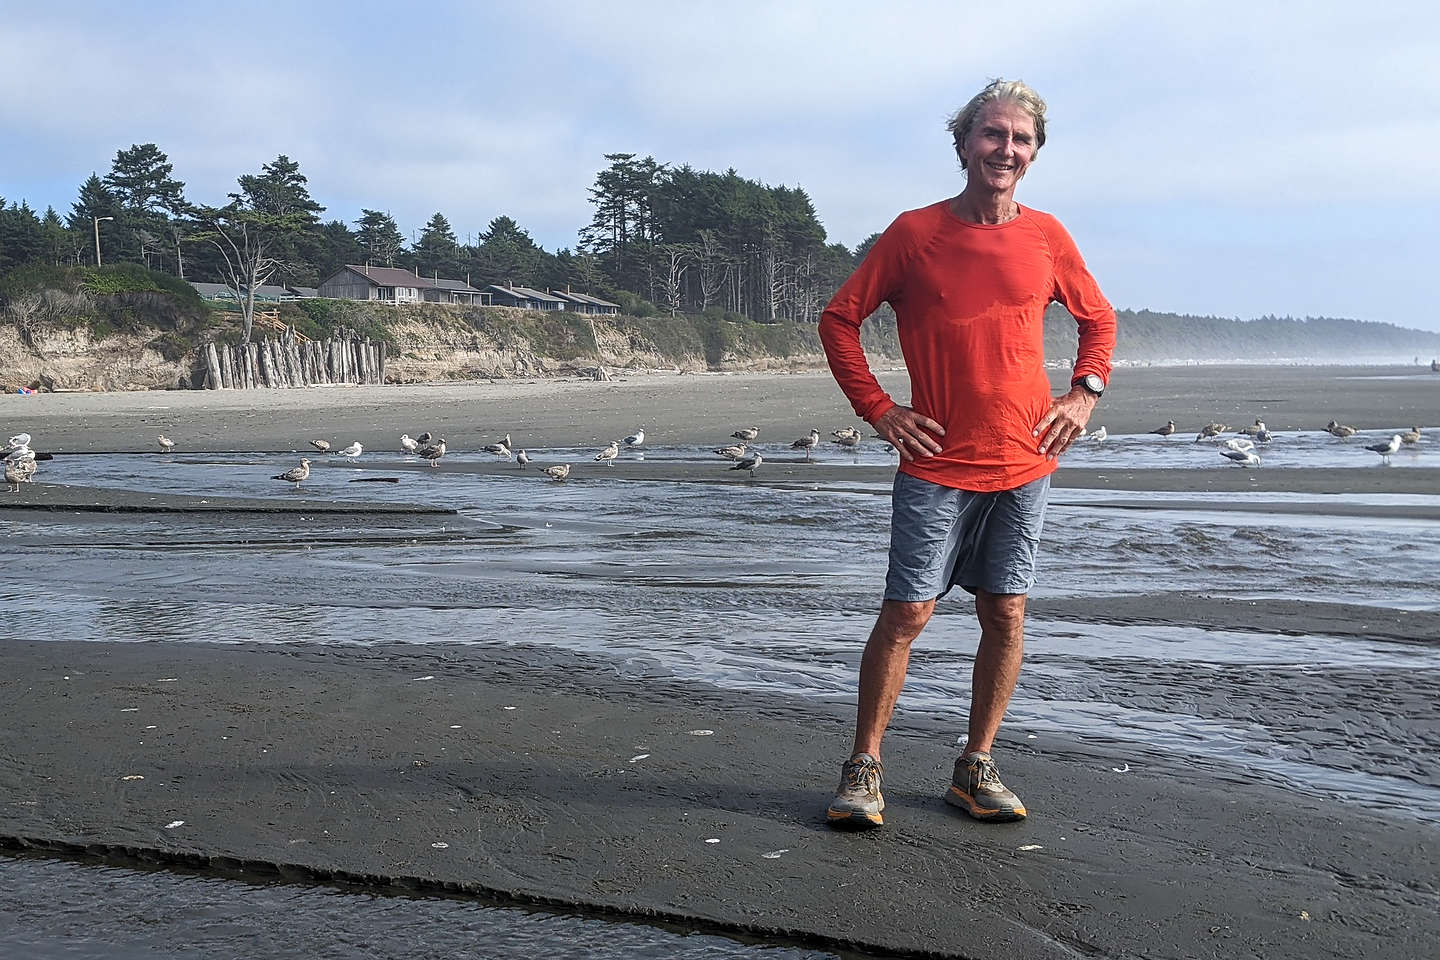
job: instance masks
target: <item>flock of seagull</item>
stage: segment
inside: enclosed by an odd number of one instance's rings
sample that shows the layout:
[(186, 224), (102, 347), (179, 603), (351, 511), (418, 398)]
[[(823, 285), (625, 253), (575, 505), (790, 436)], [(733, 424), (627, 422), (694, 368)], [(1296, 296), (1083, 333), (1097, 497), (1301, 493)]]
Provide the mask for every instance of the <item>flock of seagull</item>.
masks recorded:
[[(1252, 425), (1233, 430), (1226, 424), (1212, 421), (1206, 424), (1195, 437), (1195, 441), (1216, 440), (1219, 455), (1240, 466), (1260, 466), (1261, 460), (1256, 450), (1258, 446), (1269, 445), (1276, 437), (1258, 417)], [(1418, 444), (1421, 438), (1421, 429), (1415, 425), (1410, 431), (1394, 434), (1388, 441), (1365, 445), (1364, 449), (1375, 452), (1385, 462), (1404, 445)], [(1332, 419), (1325, 425), (1324, 432), (1341, 439), (1349, 438), (1358, 432), (1358, 428), (1341, 424)], [(1170, 421), (1149, 433), (1165, 437), (1173, 436), (1178, 431), (1174, 420)], [(1104, 426), (1086, 438), (1102, 442), (1107, 438)], [(1223, 434), (1232, 432), (1238, 436), (1223, 438)]]
[[(1256, 449), (1270, 444), (1276, 437), (1258, 417), (1252, 425), (1234, 430), (1224, 423), (1208, 422), (1197, 434), (1194, 442), (1215, 441), (1219, 455), (1240, 466), (1260, 466), (1261, 460)], [(36, 453), (30, 448), (31, 434), (21, 433), (9, 438), (3, 452), (4, 472), (8, 492), (18, 492), (20, 484), (32, 480), (36, 472)], [(729, 435), (734, 442), (714, 449), (713, 453), (733, 463), (729, 470), (747, 471), (752, 479), (766, 458), (753, 446), (761, 431), (755, 425), (737, 429)], [(414, 438), (402, 433), (399, 442), (401, 452), (427, 461), (433, 468), (447, 452), (446, 440), (425, 432)], [(612, 440), (592, 457), (594, 461), (612, 465), (623, 450), (638, 451), (646, 442), (644, 426), (622, 440)], [(1406, 432), (1394, 434), (1388, 441), (1364, 445), (1385, 461), (1405, 445), (1419, 444), (1422, 430), (1417, 425)], [(512, 460), (525, 469), (532, 461), (525, 449), (515, 449), (509, 433), (501, 439), (482, 448), (482, 452)], [(848, 426), (832, 431), (830, 443), (857, 455), (862, 439), (861, 430)], [(310, 444), (322, 454), (335, 453), (354, 463), (365, 451), (358, 440), (336, 451), (326, 439), (311, 439)], [(299, 464), (276, 475), (272, 479), (294, 484), (297, 490), (310, 475), (311, 459), (302, 456)], [(808, 463), (821, 440), (821, 433), (812, 427), (806, 435), (790, 442), (789, 449), (803, 452)], [(571, 464), (567, 463), (536, 467), (552, 481), (565, 481), (571, 473)], [(1331, 419), (1323, 431), (1342, 440), (1354, 436), (1359, 430)], [(1105, 425), (1084, 436), (1084, 440), (1102, 443), (1109, 438)], [(156, 437), (161, 453), (173, 453), (176, 442), (163, 434)], [(1167, 438), (1178, 431), (1174, 420), (1149, 432)], [(882, 446), (887, 453), (895, 453), (895, 448), (887, 442)], [(870, 434), (875, 439), (885, 439), (877, 434)]]

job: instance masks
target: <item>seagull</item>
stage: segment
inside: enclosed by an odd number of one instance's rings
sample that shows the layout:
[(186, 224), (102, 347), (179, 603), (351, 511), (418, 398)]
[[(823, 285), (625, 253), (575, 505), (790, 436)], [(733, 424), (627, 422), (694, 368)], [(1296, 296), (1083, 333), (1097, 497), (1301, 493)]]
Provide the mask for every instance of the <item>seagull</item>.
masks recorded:
[(329, 441), (321, 439), (313, 439), (308, 442), (321, 453), (329, 453), (331, 449), (331, 445)]
[(308, 478), (310, 471), (310, 459), (301, 457), (300, 465), (273, 477), (275, 479), (294, 483), (298, 491), (300, 483)]
[(560, 464), (542, 468), (543, 473), (553, 481), (563, 481), (568, 477), (571, 468), (570, 464)]
[(1262, 419), (1257, 418), (1254, 422), (1254, 425), (1241, 428), (1238, 432), (1243, 435), (1250, 436), (1257, 436), (1263, 432), (1269, 433)]
[(861, 438), (858, 432), (854, 432), (832, 440), (831, 442), (858, 455), (858, 447), (861, 441)]
[(430, 461), (430, 466), (434, 467), (439, 460), (446, 454), (446, 440), (442, 438), (435, 443), (425, 445), (417, 450), (417, 455), (422, 458)]
[(626, 447), (639, 447), (644, 443), (645, 437), (644, 428), (642, 425), (635, 433), (625, 438), (623, 442)]
[(793, 441), (791, 445), (791, 449), (805, 451), (806, 458), (807, 462), (812, 460), (812, 451), (817, 446), (820, 435), (817, 429), (812, 428), (807, 436)]
[(1402, 438), (1400, 434), (1394, 434), (1388, 442), (1366, 445), (1365, 449), (1372, 451), (1380, 455), (1384, 461), (1388, 462), (1388, 457), (1399, 449), (1402, 442)]
[(1215, 437), (1228, 430), (1228, 426), (1222, 423), (1212, 421), (1206, 425), (1196, 437), (1196, 443), (1203, 439), (1209, 439)]
[(424, 432), (415, 438), (418, 445), (422, 447), (432, 442), (432, 435), (428, 432)]
[(1105, 442), (1108, 438), (1108, 433), (1106, 427), (1102, 426), (1088, 435), (1087, 439), (1098, 442)]
[(1150, 433), (1168, 437), (1176, 432), (1176, 426), (1174, 420), (1169, 420), (1166, 425), (1151, 431)]
[(617, 441), (612, 440), (606, 447), (594, 456), (593, 460), (606, 462), (608, 466), (613, 466), (613, 462), (619, 453), (619, 445)]
[(529, 457), (524, 449), (520, 449), (515, 456), (516, 463), (523, 468), (531, 461)]
[(1261, 462), (1259, 457), (1251, 451), (1221, 447), (1218, 452), (1223, 456), (1241, 466), (1259, 466)]
[(34, 463), (36, 459), (35, 453), (28, 446), (20, 445), (6, 451), (4, 459), (6, 463), (13, 464)]
[(28, 446), (31, 441), (31, 435), (27, 432), (23, 432), (9, 438), (7, 442), (8, 447), (15, 447)]
[(486, 445), (483, 449), (483, 452), (506, 457), (508, 460), (511, 456), (511, 450), (510, 448), (511, 438), (508, 432), (503, 439), (496, 443)]
[(162, 434), (156, 438), (162, 452), (169, 453), (173, 451), (175, 445), (174, 441)]
[(758, 435), (758, 427), (751, 426), (735, 430), (730, 436), (738, 440), (748, 443), (755, 440)]
[(1334, 436), (1341, 438), (1347, 438), (1353, 435), (1357, 432), (1357, 428), (1350, 426), (1340, 424), (1334, 420), (1330, 420), (1326, 427), (1326, 431)]
[(1417, 426), (1413, 426), (1411, 430), (1400, 435), (1402, 444), (1417, 444), (1421, 437), (1421, 429)]
[[(4, 469), (4, 474), (8, 492), (19, 493), (20, 484), (29, 480), (29, 471), (19, 463), (14, 463), (6, 461)], [(13, 483), (13, 490), (9, 488)]]
[(831, 432), (832, 436), (838, 440), (844, 441), (848, 438), (860, 439), (861, 435), (859, 430), (852, 427), (846, 426)]
[(419, 442), (406, 434), (402, 434), (400, 441), (401, 448), (406, 454), (413, 455), (419, 450)]
[(751, 478), (754, 477), (755, 470), (759, 468), (763, 462), (763, 457), (757, 451), (747, 456), (740, 460), (728, 469), (731, 470), (748, 470)]
[(357, 441), (340, 451), (341, 455), (353, 461), (354, 459), (359, 457), (363, 452), (363, 447), (361, 443)]
[(1266, 428), (1262, 425), (1260, 429), (1254, 434), (1255, 442), (1261, 444), (1269, 444), (1273, 439), (1273, 434)]
[(1248, 438), (1240, 437), (1226, 439), (1221, 445), (1222, 455), (1224, 450), (1228, 450), (1242, 453), (1254, 451), (1254, 442)]
[(716, 449), (715, 448), (714, 453), (728, 459), (737, 461), (745, 457), (747, 446), (744, 442)]

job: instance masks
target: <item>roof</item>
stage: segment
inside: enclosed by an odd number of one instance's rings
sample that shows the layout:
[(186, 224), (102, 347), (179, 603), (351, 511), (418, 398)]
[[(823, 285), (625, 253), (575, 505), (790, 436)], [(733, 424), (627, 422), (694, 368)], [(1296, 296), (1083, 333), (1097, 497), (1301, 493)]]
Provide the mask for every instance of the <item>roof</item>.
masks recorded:
[(429, 280), (431, 285), (440, 289), (466, 293), (473, 293), (477, 294), (483, 292), (464, 281), (441, 278)]
[(591, 295), (568, 292), (564, 295), (581, 302), (594, 305), (610, 307), (619, 309), (620, 305)]
[[(238, 295), (234, 288), (226, 284), (190, 281), (192, 285), (202, 297), (214, 298), (218, 297), (239, 299)], [(254, 293), (256, 297), (264, 299), (276, 299), (294, 296), (290, 288), (277, 285), (260, 285), (255, 288)]]
[(437, 285), (427, 278), (421, 277), (408, 270), (401, 268), (346, 264), (344, 268), (353, 272), (370, 281), (372, 285), (390, 287), (403, 286), (421, 288), (433, 288)]
[(516, 286), (509, 288), (524, 297), (539, 302), (546, 302), (565, 303), (564, 299), (535, 289), (522, 286)]
[(313, 298), (318, 296), (318, 288), (314, 287), (300, 286), (290, 286), (289, 290), (293, 292), (296, 296)]

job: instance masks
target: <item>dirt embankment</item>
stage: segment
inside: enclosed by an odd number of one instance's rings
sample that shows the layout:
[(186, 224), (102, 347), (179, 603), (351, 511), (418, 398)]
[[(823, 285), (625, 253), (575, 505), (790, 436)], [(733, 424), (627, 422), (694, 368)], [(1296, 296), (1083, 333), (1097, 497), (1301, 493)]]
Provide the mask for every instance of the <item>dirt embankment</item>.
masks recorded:
[[(762, 324), (712, 317), (588, 317), (561, 313), (543, 314), (504, 308), (472, 308), (430, 304), (401, 306), (333, 301), (333, 321), (388, 342), (387, 380), (399, 382), (550, 377), (597, 370), (751, 371), (816, 369), (825, 364), (815, 324)], [(17, 326), (0, 326), (0, 384), (9, 389), (39, 385), (45, 389), (122, 390), (185, 388), (203, 383), (203, 372), (197, 376), (197, 349), (223, 329), (219, 327), (183, 340), (174, 332), (142, 325), (100, 337), (89, 327), (29, 327), (23, 336)], [(864, 330), (865, 347), (881, 361), (900, 356), (893, 330)], [(295, 320), (302, 333), (306, 328), (304, 312), (282, 304), (281, 318)], [(274, 334), (257, 326), (255, 337)]]

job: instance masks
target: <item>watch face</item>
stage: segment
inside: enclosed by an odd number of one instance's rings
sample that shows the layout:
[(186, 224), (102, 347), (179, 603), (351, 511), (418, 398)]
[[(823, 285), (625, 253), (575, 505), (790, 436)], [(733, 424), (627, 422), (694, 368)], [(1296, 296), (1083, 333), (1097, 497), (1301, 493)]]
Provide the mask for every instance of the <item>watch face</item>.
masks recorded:
[(1103, 393), (1106, 385), (1103, 379), (1094, 373), (1084, 376), (1083, 381), (1086, 388), (1097, 395)]

